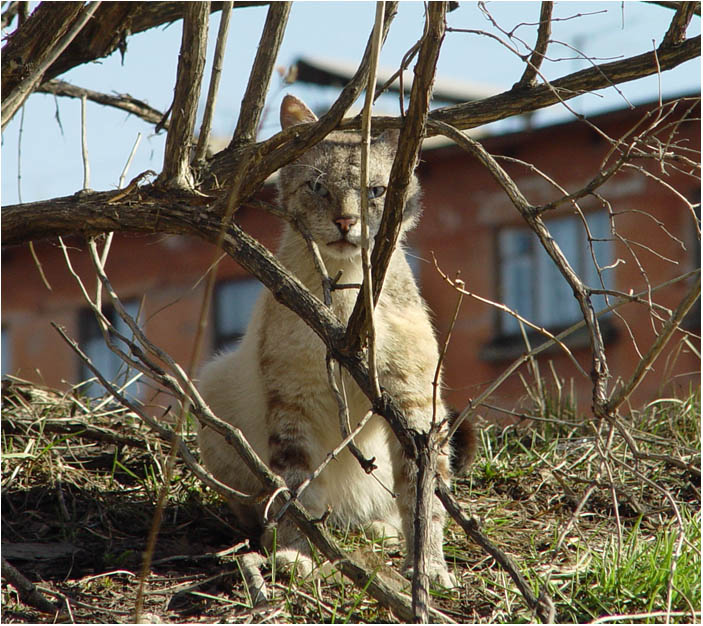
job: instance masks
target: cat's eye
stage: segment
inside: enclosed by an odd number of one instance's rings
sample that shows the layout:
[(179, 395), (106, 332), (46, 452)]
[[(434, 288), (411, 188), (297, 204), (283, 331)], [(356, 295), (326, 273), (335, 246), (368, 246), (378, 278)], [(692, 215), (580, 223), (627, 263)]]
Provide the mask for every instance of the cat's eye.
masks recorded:
[(374, 186), (368, 188), (368, 195), (369, 199), (372, 199), (380, 197), (384, 194), (386, 190), (386, 186)]
[(316, 180), (314, 181), (308, 181), (308, 186), (317, 196), (324, 197), (328, 195), (328, 191), (327, 188)]

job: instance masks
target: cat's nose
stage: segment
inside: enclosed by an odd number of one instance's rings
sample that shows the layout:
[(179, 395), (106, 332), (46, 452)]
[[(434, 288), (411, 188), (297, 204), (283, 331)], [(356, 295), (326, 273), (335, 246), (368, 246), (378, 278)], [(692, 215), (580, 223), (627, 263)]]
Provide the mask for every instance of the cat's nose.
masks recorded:
[(341, 233), (345, 235), (348, 234), (351, 229), (357, 222), (357, 218), (353, 217), (345, 216), (335, 219), (334, 221)]

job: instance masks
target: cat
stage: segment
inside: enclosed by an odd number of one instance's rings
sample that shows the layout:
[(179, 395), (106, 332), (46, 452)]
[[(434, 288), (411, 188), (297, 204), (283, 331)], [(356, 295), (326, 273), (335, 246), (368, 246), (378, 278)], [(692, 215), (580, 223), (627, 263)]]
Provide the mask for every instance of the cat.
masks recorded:
[[(305, 322), (263, 290), (241, 343), (235, 350), (221, 354), (203, 368), (199, 384), (205, 400), (218, 416), (240, 429), (263, 460), (295, 490), (341, 441), (338, 408), (327, 377), (325, 346)], [(305, 489), (299, 499), (314, 518), (329, 514), (328, 521), (342, 527), (355, 526), (385, 537), (406, 537), (405, 574), (412, 569), (416, 463), (407, 457), (384, 419), (375, 414), (354, 440), (366, 458), (374, 458), (377, 469), (369, 476), (346, 448)], [(341, 283), (362, 283), (359, 179), (360, 133), (336, 131), (278, 172), (279, 201), (290, 216), (304, 221), (317, 244), (330, 277), (342, 272)], [(380, 385), (394, 397), (413, 428), (427, 431), (433, 416), (433, 382), (439, 356), (437, 343), (426, 305), (420, 295), (401, 244), (392, 254), (384, 286), (375, 310), (376, 354)], [(255, 495), (262, 486), (222, 437), (206, 427), (198, 433), (203, 460), (215, 477), (236, 489)], [(388, 179), (396, 148), (397, 134), (387, 132), (371, 139), (369, 166), (368, 219), (371, 241), (379, 227)], [(322, 301), (321, 277), (303, 238), (298, 231), (286, 223), (277, 255), (282, 264)], [(294, 564), (306, 574), (311, 568), (308, 543), (285, 515), (276, 528), (276, 564)], [(436, 496), (432, 506), (429, 570), (434, 581), (448, 588), (456, 584), (444, 560), (442, 545), (445, 511)], [(336, 369), (338, 384), (345, 391), (352, 429), (370, 409), (370, 402), (347, 373)], [(301, 100), (289, 95), (282, 100), (280, 115), (282, 129), (318, 119)], [(262, 508), (230, 503), (243, 529), (254, 536), (263, 532)], [(420, 187), (413, 174), (403, 216), (401, 237), (416, 224), (420, 211)], [(333, 290), (331, 309), (346, 324), (357, 297), (358, 288)], [(464, 469), (472, 457), (476, 439), (468, 422), (459, 430), (467, 445), (455, 462)], [(438, 474), (446, 484), (450, 479), (450, 450), (447, 444), (438, 455)], [(435, 417), (438, 422), (447, 422), (448, 410), (438, 398)], [(274, 540), (265, 533), (263, 544)]]

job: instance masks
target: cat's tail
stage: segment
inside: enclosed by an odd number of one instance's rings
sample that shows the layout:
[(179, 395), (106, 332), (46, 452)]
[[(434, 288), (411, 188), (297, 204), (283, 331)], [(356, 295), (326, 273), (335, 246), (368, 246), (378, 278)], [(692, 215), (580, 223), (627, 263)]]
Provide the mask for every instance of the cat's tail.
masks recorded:
[[(473, 423), (465, 418), (451, 437), (451, 451), (450, 462), (453, 476), (460, 476), (467, 473), (474, 460), (476, 454), (478, 443), (478, 439), (475, 427)], [(449, 408), (449, 426), (451, 427), (459, 416), (459, 412), (452, 408)]]

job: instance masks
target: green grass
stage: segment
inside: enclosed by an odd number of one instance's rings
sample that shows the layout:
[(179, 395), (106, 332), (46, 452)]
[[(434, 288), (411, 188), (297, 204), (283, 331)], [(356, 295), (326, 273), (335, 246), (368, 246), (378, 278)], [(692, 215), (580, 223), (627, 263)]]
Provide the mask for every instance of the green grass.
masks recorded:
[[(550, 393), (545, 384), (545, 400), (539, 404), (538, 420), (525, 420), (509, 428), (482, 424), (480, 452), (470, 475), (455, 482), (455, 494), (492, 542), (513, 559), (537, 595), (546, 583), (559, 621), (571, 624), (607, 620), (623, 623), (679, 623), (700, 621), (701, 573), (700, 442), (700, 394), (696, 391), (682, 398), (662, 398), (639, 411), (620, 415), (624, 430), (638, 450), (638, 459), (622, 433), (603, 422), (589, 421), (564, 392)], [(133, 608), (137, 577), (110, 575), (112, 569), (138, 571), (167, 452), (128, 415), (112, 410), (99, 415), (83, 414), (65, 396), (26, 391), (24, 402), (5, 396), (2, 413), (17, 427), (3, 432), (3, 542), (70, 542), (85, 548), (68, 562), (52, 561), (29, 566), (18, 563), (33, 580), (85, 603), (74, 607), (76, 621), (112, 621), (94, 594), (107, 594), (115, 611)], [(240, 621), (351, 623), (394, 622), (394, 616), (363, 590), (336, 576), (313, 581), (274, 571), (269, 563), (261, 570), (272, 597), (268, 608), (254, 609), (234, 554), (214, 560), (196, 558), (200, 552), (216, 552), (240, 541), (226, 506), (178, 463), (173, 479), (155, 558), (178, 556), (155, 570), (149, 587), (164, 594), (149, 596), (149, 610), (165, 622)], [(457, 591), (433, 590), (433, 605), (458, 623), (532, 623), (536, 619), (508, 575), (452, 522), (446, 528), (445, 555), (461, 586)], [(409, 583), (399, 576), (404, 551), (383, 547), (358, 532), (332, 531), (337, 541), (373, 570), (409, 590)], [(68, 434), (50, 430), (69, 416), (90, 425), (145, 437), (150, 450), (100, 444), (83, 433)], [(43, 617), (26, 609), (7, 584), (3, 585), (3, 618), (8, 622), (37, 621)], [(101, 574), (98, 584), (88, 572)]]

